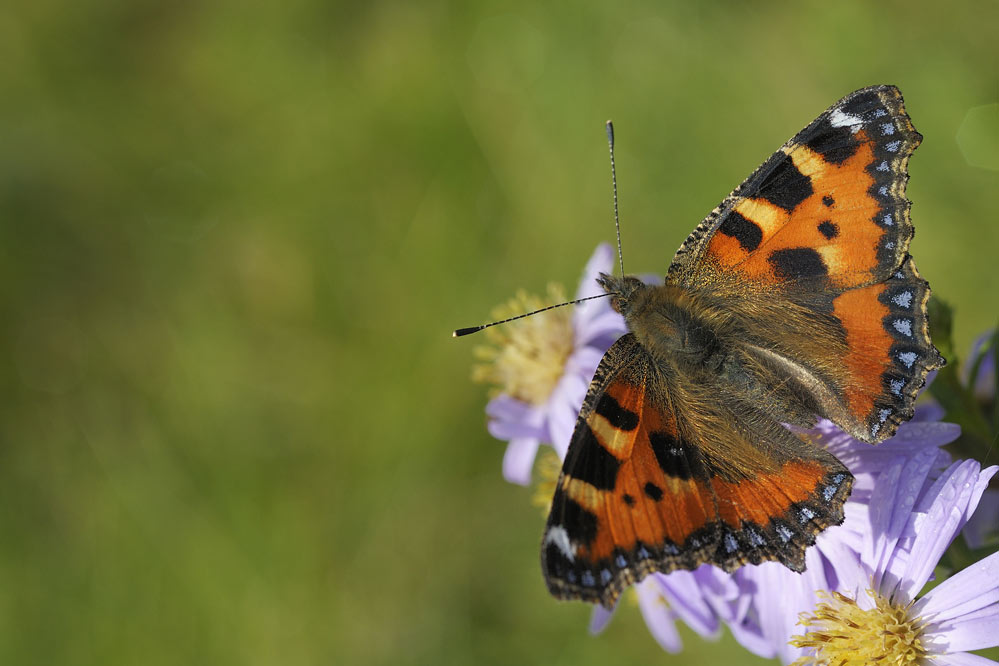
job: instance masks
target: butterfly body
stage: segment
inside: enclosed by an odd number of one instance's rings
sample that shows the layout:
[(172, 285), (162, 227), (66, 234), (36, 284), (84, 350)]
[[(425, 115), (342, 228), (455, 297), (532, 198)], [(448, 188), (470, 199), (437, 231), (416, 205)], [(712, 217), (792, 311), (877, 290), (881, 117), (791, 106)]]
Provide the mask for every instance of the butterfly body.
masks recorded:
[(805, 550), (823, 529), (841, 522), (853, 475), (827, 451), (791, 432), (783, 423), (806, 428), (827, 417), (852, 436), (872, 444), (883, 440), (912, 415), (912, 403), (928, 371), (944, 363), (928, 338), (925, 309), (929, 291), (906, 251), (912, 232), (904, 190), (908, 157), (920, 139), (905, 114), (897, 88), (881, 86), (858, 91), (840, 101), (784, 146), (712, 212), (679, 249), (662, 285), (647, 285), (636, 277), (601, 275), (599, 281), (630, 329), (602, 359), (584, 402), (556, 489), (542, 545), (542, 568), (553, 595), (613, 605), (622, 590), (645, 575), (713, 563), (729, 571), (744, 564), (774, 560), (802, 572)]

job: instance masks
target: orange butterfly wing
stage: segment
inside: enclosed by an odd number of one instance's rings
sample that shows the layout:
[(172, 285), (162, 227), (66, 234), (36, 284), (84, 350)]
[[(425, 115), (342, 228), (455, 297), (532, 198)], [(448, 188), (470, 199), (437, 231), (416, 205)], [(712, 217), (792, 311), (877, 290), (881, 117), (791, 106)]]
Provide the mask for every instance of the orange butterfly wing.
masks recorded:
[[(839, 376), (821, 378), (830, 393), (836, 396), (840, 410), (825, 414), (855, 437), (873, 443), (889, 438), (901, 423), (913, 416), (912, 404), (928, 372), (945, 364), (929, 337), (926, 314), (929, 286), (919, 275), (908, 251), (913, 232), (905, 190), (909, 156), (922, 140), (905, 111), (901, 95), (895, 86), (875, 86), (854, 92), (831, 107), (774, 154), (710, 214), (679, 249), (668, 272), (667, 283), (702, 289), (735, 276), (744, 286), (743, 298), (769, 298), (775, 293), (808, 307), (818, 319), (831, 317), (847, 350), (841, 359), (830, 349), (796, 350), (799, 361), (812, 360), (818, 365), (840, 364)], [(781, 322), (774, 322), (774, 332), (780, 334)]]
[(750, 433), (739, 431), (740, 417), (719, 406), (715, 427), (691, 427), (682, 405), (671, 406), (671, 393), (684, 394), (683, 378), (663, 375), (631, 333), (612, 345), (598, 369), (583, 407), (557, 487), (542, 546), (542, 566), (550, 591), (560, 598), (578, 598), (612, 607), (623, 589), (651, 572), (694, 568), (707, 561), (730, 571), (743, 564), (777, 560), (798, 571), (804, 569), (804, 550), (823, 528), (843, 521), (842, 505), (851, 490), (852, 476), (834, 457), (812, 444), (799, 440), (780, 425)]
[[(611, 347), (600, 364), (581, 411), (556, 490), (542, 545), (542, 569), (553, 595), (613, 605), (623, 588), (652, 572), (691, 569), (707, 561), (730, 570), (742, 564), (774, 560), (800, 572), (804, 567), (804, 551), (823, 528), (843, 521), (842, 507), (853, 483), (849, 471), (826, 451), (791, 434), (780, 422), (808, 424), (825, 415), (856, 438), (875, 443), (888, 437), (913, 414), (912, 403), (928, 372), (944, 363), (928, 337), (926, 307), (929, 291), (907, 251), (913, 233), (905, 191), (907, 160), (921, 139), (910, 122), (896, 87), (878, 86), (856, 91), (831, 107), (772, 156), (704, 220), (678, 250), (657, 296), (674, 307), (690, 296), (689, 314), (726, 330), (724, 362), (713, 375), (660, 355), (654, 358), (631, 332)], [(657, 341), (657, 313), (638, 319), (644, 341)]]

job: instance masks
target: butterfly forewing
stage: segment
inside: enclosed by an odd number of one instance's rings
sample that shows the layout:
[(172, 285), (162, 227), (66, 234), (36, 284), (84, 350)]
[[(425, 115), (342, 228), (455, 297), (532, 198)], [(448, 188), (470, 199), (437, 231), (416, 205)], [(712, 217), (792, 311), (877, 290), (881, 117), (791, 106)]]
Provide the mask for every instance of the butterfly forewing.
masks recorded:
[(822, 413), (859, 439), (875, 443), (893, 435), (899, 424), (912, 417), (912, 403), (928, 372), (944, 364), (930, 340), (926, 320), (927, 283), (921, 279), (907, 251), (913, 232), (905, 190), (909, 157), (921, 140), (904, 109), (901, 94), (893, 85), (861, 89), (839, 101), (783, 146), (706, 218), (677, 252), (666, 282), (709, 291), (719, 284), (736, 285), (746, 308), (750, 310), (754, 299), (786, 298), (811, 311), (811, 318), (791, 317), (754, 330), (759, 347), (773, 348), (777, 337), (831, 323), (839, 332), (816, 337), (816, 343), (792, 350), (793, 360), (813, 374), (829, 408)]
[(678, 251), (668, 271), (668, 281), (690, 287), (710, 280), (714, 272), (726, 271), (774, 284), (819, 277), (828, 278), (830, 288), (846, 288), (885, 280), (904, 259), (912, 233), (905, 190), (908, 159), (921, 140), (904, 109), (900, 93), (894, 86), (877, 86), (856, 91), (828, 109), (781, 148), (734, 191), (700, 224)]

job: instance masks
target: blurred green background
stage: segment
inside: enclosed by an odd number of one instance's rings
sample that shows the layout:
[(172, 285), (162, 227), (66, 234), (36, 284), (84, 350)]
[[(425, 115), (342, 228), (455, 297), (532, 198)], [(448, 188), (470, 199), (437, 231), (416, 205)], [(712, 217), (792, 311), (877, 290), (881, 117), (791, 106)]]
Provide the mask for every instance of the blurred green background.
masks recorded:
[(613, 239), (604, 120), (616, 120), (624, 253), (630, 271), (663, 273), (676, 247), (709, 210), (780, 144), (846, 92), (872, 83), (897, 83), (924, 141), (911, 162), (915, 257), (936, 292), (956, 305), (959, 347), (996, 321), (999, 287), (995, 195), (999, 174), (997, 2), (622, 3), (291, 2), (56, 2), (10, 3), (0, 15), (0, 664), (217, 664), (756, 663), (727, 639), (711, 645), (688, 633), (685, 653), (670, 658), (652, 641), (635, 608), (626, 603), (603, 636), (587, 636), (588, 607), (549, 599), (537, 565), (542, 518), (526, 489), (506, 484), (499, 475), (503, 446), (485, 432), (486, 389), (469, 383), (473, 340), (451, 340), (451, 329), (481, 322), (519, 287), (541, 294), (550, 279), (574, 287), (595, 244)]

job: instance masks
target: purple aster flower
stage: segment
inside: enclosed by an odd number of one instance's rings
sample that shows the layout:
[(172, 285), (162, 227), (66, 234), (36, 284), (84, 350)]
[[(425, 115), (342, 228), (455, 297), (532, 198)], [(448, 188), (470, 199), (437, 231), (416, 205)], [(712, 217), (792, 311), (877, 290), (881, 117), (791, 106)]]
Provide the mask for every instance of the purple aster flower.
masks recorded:
[[(565, 454), (590, 381), (604, 353), (626, 329), (623, 318), (611, 308), (609, 299), (597, 299), (485, 330), (492, 346), (476, 348), (476, 356), (484, 363), (476, 367), (473, 378), (498, 385), (501, 392), (486, 405), (489, 432), (495, 437), (509, 442), (503, 461), (503, 474), (508, 481), (524, 485), (530, 482), (535, 457), (541, 443), (552, 444), (561, 459)], [(613, 272), (614, 252), (608, 244), (600, 244), (586, 265), (576, 299), (603, 293), (595, 278), (602, 272)], [(549, 303), (522, 293), (505, 307), (494, 312), (498, 319), (540, 308), (548, 304), (567, 300), (560, 287), (549, 285)]]
[(999, 470), (996, 466), (983, 470), (975, 460), (957, 461), (930, 483), (904, 458), (885, 468), (869, 501), (869, 526), (859, 544), (860, 559), (837, 569), (838, 585), (828, 593), (817, 593), (815, 608), (800, 618), (807, 632), (792, 639), (793, 646), (805, 650), (795, 664), (841, 664), (904, 663), (949, 664), (994, 663), (966, 652), (999, 644), (999, 554), (992, 555), (944, 581), (917, 599), (943, 553), (974, 511), (990, 478)]
[(682, 649), (682, 642), (675, 624), (678, 615), (655, 586), (651, 579), (647, 579), (637, 585), (637, 595), (640, 611), (653, 637), (666, 652), (673, 654), (679, 653)]
[(642, 613), (651, 631), (656, 637), (671, 627), (674, 619), (680, 619), (704, 637), (716, 636), (720, 622), (726, 624), (738, 642), (754, 654), (766, 658), (779, 657), (786, 663), (798, 657), (802, 651), (788, 644), (799, 615), (814, 608), (817, 590), (837, 590), (844, 575), (861, 564), (862, 553), (859, 547), (871, 525), (871, 498), (885, 469), (895, 478), (898, 468), (906, 468), (908, 485), (917, 487), (940, 474), (950, 462), (950, 456), (940, 448), (958, 437), (961, 429), (952, 423), (910, 422), (902, 425), (894, 437), (877, 446), (858, 441), (843, 432), (829, 421), (821, 421), (813, 430), (795, 430), (824, 446), (846, 464), (856, 476), (853, 493), (844, 508), (846, 518), (843, 525), (825, 530), (806, 554), (807, 571), (798, 574), (775, 562), (746, 566), (729, 575), (708, 564), (693, 572), (680, 571), (667, 574), (654, 574), (648, 578), (658, 587), (672, 614), (658, 616)]

